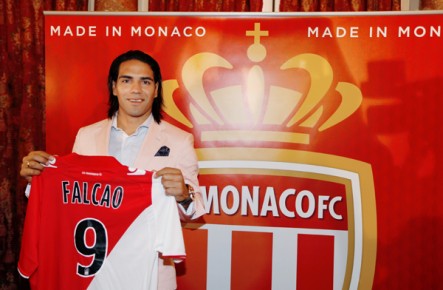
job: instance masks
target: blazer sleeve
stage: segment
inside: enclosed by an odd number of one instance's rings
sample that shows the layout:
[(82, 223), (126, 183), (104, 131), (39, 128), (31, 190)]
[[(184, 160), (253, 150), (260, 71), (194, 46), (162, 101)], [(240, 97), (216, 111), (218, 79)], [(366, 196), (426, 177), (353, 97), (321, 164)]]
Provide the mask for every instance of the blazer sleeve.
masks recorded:
[(194, 138), (192, 134), (187, 134), (187, 137), (185, 138), (181, 148), (180, 149), (180, 157), (178, 161), (178, 166), (180, 170), (181, 170), (185, 180), (185, 183), (193, 187), (195, 191), (194, 200), (192, 205), (192, 210), (190, 214), (185, 214), (183, 210), (179, 210), (181, 221), (187, 221), (196, 219), (205, 214), (204, 204), (199, 185), (198, 176), (198, 161), (195, 149), (194, 148)]

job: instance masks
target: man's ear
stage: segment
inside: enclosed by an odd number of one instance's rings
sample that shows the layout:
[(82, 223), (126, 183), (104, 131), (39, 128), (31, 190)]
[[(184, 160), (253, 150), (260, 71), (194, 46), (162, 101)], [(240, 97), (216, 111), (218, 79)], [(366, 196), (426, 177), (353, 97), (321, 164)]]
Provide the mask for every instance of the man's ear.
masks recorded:
[(159, 84), (160, 83), (156, 82), (155, 87), (154, 97), (155, 99), (158, 95), (158, 88)]
[(112, 83), (112, 91), (113, 95), (117, 96), (115, 95), (117, 95), (115, 91), (116, 89), (116, 83), (114, 80)]

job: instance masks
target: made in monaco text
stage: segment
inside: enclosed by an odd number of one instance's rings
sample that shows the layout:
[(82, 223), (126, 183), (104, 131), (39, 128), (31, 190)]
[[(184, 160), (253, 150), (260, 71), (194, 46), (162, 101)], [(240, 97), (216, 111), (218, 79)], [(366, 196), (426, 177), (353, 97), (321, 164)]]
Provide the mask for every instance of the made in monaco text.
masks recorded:
[(99, 36), (114, 37), (119, 37), (128, 35), (132, 37), (204, 37), (206, 33), (205, 27), (201, 26), (132, 26), (128, 27), (116, 26), (103, 26), (105, 27), (76, 25), (70, 26), (51, 25), (50, 28), (49, 35), (53, 37), (95, 37)]

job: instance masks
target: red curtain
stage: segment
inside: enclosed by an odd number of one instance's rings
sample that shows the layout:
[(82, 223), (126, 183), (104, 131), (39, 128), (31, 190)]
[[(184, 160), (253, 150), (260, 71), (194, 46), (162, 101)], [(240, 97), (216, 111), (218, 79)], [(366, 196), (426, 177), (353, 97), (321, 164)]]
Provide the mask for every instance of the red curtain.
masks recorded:
[[(20, 244), (20, 240), (27, 200), (23, 193), (27, 182), (19, 176), (21, 160), (31, 150), (45, 150), (45, 113), (44, 46), (43, 11), (87, 11), (88, 0), (0, 0), (0, 61), (0, 156), (0, 225), (0, 289), (26, 289), (27, 285), (18, 275), (16, 268)], [(400, 0), (285, 0), (281, 0), (280, 11), (355, 11), (378, 10), (400, 10)], [(263, 0), (149, 0), (149, 11), (212, 11), (261, 12)], [(133, 11), (136, 6), (137, 0), (114, 1), (108, 0), (96, 0), (95, 9), (105, 11)]]
[(338, 11), (396, 11), (401, 10), (400, 3), (401, 0), (280, 0), (280, 6), (279, 8), (281, 12), (294, 12), (301, 11), (299, 12)]
[(192, 11), (217, 12), (221, 11), (230, 12), (260, 12), (262, 9), (263, 0), (190, 0), (186, 1), (174, 0), (149, 0), (149, 11)]
[(45, 143), (45, 129), (44, 52), (43, 10), (87, 10), (87, 1), (70, 0), (56, 1), (0, 0), (0, 32), (1, 36), (0, 47), (0, 153), (0, 209), (0, 289), (26, 289), (27, 285), (19, 278), (17, 271), (17, 264), (22, 226), (26, 208), (26, 198), (24, 194), (26, 183), (24, 179), (19, 177), (21, 160), (29, 151), (37, 149), (44, 149)]

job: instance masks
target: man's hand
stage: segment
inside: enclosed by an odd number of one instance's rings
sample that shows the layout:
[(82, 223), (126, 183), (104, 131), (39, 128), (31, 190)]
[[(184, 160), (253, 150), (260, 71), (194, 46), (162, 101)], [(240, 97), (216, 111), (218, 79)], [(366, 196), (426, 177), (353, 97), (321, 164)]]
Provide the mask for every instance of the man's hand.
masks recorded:
[(167, 195), (174, 196), (177, 202), (180, 202), (188, 198), (189, 196), (188, 190), (184, 181), (184, 178), (180, 169), (168, 167), (165, 167), (155, 173), (155, 177), (162, 177), (162, 184), (164, 188)]
[(49, 161), (55, 160), (54, 159), (53, 155), (50, 154), (43, 151), (32, 151), (26, 156), (22, 159), (22, 163), (21, 167), (20, 174), (23, 177), (29, 182), (31, 182), (33, 176), (40, 175), (44, 168), (44, 165), (47, 165)]

